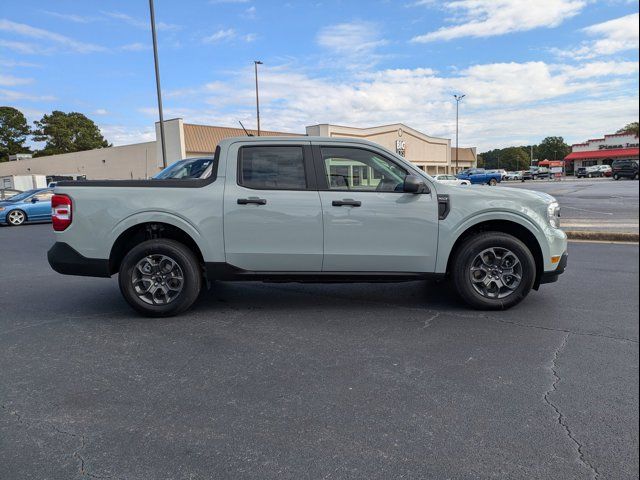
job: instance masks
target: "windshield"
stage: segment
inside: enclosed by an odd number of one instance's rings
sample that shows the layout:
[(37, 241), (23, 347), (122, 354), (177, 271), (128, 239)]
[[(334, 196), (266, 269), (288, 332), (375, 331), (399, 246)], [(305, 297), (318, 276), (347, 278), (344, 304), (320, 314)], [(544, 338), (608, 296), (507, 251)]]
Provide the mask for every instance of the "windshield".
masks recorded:
[(213, 158), (208, 157), (206, 158), (198, 158), (182, 160), (176, 162), (166, 168), (153, 177), (156, 179), (202, 179), (207, 178), (211, 175), (213, 160)]
[(33, 189), (35, 190), (29, 190), (19, 194), (11, 197), (11, 198), (7, 200), (13, 202), (17, 201), (20, 201), (25, 199), (32, 195), (38, 191), (38, 190)]

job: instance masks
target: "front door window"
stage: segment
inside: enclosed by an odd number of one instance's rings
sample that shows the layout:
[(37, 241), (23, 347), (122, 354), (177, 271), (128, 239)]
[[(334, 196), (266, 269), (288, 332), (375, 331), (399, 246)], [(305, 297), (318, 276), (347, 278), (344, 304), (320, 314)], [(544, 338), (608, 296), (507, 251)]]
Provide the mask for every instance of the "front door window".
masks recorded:
[(407, 175), (407, 171), (394, 162), (368, 150), (356, 148), (345, 148), (323, 147), (321, 150), (327, 182), (330, 190), (388, 192), (403, 192), (404, 179)]

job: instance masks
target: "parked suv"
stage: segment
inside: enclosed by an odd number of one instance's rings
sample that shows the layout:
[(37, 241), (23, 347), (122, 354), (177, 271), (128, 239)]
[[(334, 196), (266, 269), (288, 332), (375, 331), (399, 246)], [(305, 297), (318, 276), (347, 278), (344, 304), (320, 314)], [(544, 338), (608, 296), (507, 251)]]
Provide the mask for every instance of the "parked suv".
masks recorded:
[(197, 298), (202, 287), (213, 280), (245, 280), (311, 282), (390, 282), (449, 277), (462, 299), (476, 309), (505, 309), (516, 305), (541, 284), (556, 281), (567, 263), (567, 237), (559, 227), (559, 205), (552, 196), (541, 192), (503, 188), (465, 188), (439, 183), (401, 156), (365, 140), (316, 137), (240, 137), (221, 140), (211, 164), (211, 174), (206, 178), (65, 182), (58, 183), (52, 203), (56, 242), (47, 255), (51, 266), (59, 273), (108, 277), (118, 273), (120, 290), (128, 303), (139, 312), (153, 316), (174, 315), (187, 309)]
[(638, 161), (632, 160), (615, 160), (612, 164), (612, 175), (615, 180), (619, 180), (620, 178), (624, 178), (639, 179), (639, 170)]

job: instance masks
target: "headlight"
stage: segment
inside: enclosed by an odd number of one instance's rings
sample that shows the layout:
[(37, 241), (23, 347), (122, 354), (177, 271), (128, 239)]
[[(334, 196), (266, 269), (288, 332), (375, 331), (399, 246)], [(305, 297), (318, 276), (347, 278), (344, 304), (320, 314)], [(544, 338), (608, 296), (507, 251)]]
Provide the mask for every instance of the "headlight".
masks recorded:
[(548, 220), (552, 227), (556, 228), (560, 228), (560, 207), (558, 202), (553, 202), (548, 205), (547, 210)]

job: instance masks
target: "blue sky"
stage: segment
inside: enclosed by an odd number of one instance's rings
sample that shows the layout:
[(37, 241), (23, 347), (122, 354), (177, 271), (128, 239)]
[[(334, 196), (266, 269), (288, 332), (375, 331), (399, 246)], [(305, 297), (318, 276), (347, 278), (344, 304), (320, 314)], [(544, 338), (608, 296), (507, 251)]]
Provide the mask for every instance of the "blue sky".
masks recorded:
[[(263, 129), (303, 132), (306, 125), (330, 123), (365, 127), (399, 121), (431, 135), (452, 137), (456, 125), (452, 93), (467, 94), (461, 105), (460, 143), (485, 148), (537, 142), (548, 135), (560, 135), (572, 143), (608, 133), (638, 118), (638, 3), (621, 0), (466, 0), (348, 1), (156, 0), (161, 72), (166, 118), (183, 117), (186, 122), (236, 126), (239, 119), (252, 128), (255, 124), (253, 59), (261, 59), (261, 119)], [(96, 121), (109, 141), (118, 144), (154, 139), (153, 124), (157, 115), (147, 1), (5, 0), (0, 4), (0, 104), (20, 108), (31, 121), (54, 109), (83, 112)]]

